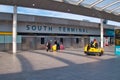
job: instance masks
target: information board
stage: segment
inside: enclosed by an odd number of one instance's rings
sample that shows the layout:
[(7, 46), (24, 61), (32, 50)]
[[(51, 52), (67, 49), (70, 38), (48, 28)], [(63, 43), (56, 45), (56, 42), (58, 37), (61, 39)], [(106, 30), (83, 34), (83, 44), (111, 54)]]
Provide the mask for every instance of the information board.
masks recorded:
[(120, 29), (115, 29), (115, 53), (116, 55), (120, 55)]

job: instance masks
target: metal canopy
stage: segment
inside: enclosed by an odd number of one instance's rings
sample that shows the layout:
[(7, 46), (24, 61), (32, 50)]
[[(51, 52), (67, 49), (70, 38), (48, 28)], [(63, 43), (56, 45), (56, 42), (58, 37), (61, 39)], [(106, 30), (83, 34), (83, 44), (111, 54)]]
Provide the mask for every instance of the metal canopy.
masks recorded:
[(0, 0), (0, 4), (8, 5), (12, 5), (12, 6), (16, 5), (17, 6), (28, 7), (33, 8), (44, 9), (58, 11), (70, 13), (83, 15), (88, 16), (100, 18), (105, 19), (116, 21), (120, 22), (120, 0)]
[(100, 11), (105, 11), (109, 13), (112, 13), (116, 15), (120, 15), (120, 0), (55, 0), (53, 1), (64, 2), (71, 4), (79, 6), (83, 6), (89, 8), (93, 8)]

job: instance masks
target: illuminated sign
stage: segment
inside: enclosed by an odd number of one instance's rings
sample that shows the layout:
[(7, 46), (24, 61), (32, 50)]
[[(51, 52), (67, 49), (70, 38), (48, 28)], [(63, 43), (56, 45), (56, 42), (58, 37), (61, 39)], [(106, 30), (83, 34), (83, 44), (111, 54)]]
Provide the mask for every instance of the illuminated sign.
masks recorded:
[(120, 29), (116, 29), (115, 32), (115, 37), (119, 37), (118, 36), (120, 37)]
[(115, 32), (115, 45), (120, 45), (120, 29), (116, 29)]
[(115, 46), (115, 54), (120, 56), (120, 46)]
[(115, 53), (116, 55), (120, 55), (120, 29), (116, 29), (115, 32)]

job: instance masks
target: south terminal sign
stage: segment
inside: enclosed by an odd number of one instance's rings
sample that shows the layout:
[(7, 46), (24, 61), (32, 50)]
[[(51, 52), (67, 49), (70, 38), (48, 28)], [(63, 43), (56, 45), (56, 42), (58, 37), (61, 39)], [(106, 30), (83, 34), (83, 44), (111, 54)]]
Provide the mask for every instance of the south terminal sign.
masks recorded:
[[(55, 27), (53, 28), (52, 26), (48, 26), (34, 25), (26, 25), (26, 30), (39, 31), (51, 31), (52, 32)], [(80, 32), (89, 33), (86, 31), (88, 30), (84, 28), (80, 28), (68, 27), (56, 27), (56, 31), (57, 30), (60, 32)]]
[(20, 24), (22, 25), (18, 25), (18, 30), (16, 31), (21, 32), (36, 33), (49, 33), (64, 34), (79, 34), (94, 35), (100, 35), (100, 30), (97, 28), (82, 27), (74, 26), (67, 26), (55, 25), (51, 25), (37, 24), (39, 25), (32, 24), (28, 24), (24, 25), (26, 24)]

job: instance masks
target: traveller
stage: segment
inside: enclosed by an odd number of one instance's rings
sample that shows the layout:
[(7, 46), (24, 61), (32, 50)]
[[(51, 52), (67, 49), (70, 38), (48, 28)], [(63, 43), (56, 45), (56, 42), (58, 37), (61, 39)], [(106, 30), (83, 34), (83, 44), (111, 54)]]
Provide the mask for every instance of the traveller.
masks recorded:
[(46, 50), (47, 52), (51, 50), (51, 44), (49, 40), (46, 45)]
[(52, 47), (52, 51), (56, 51), (57, 49), (57, 45), (55, 43)]
[(57, 41), (57, 50), (60, 50), (60, 45)]
[(60, 50), (64, 50), (64, 47), (62, 41), (60, 45)]
[(60, 49), (60, 46), (58, 42), (57, 41), (56, 39), (54, 43), (55, 45), (56, 43), (56, 51)]
[(94, 39), (93, 44), (92, 44), (94, 48), (98, 48), (98, 44), (96, 39)]

